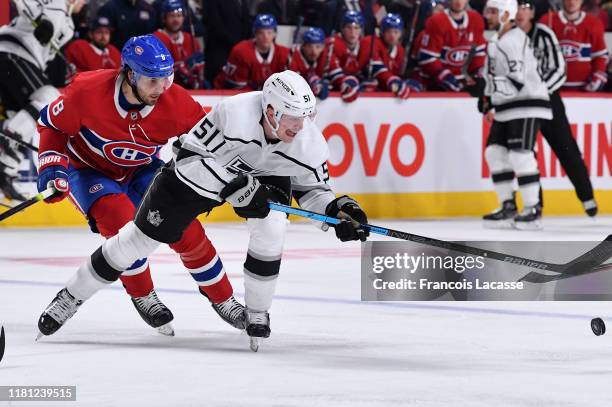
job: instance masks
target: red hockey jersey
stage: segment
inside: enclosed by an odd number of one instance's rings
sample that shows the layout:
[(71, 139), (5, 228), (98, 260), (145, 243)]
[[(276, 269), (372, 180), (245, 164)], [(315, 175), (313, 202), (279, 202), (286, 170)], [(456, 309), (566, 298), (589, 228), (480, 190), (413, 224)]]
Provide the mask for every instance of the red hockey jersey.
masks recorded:
[(190, 33), (184, 32), (179, 33), (177, 40), (173, 40), (165, 30), (159, 29), (153, 33), (166, 47), (169, 51), (176, 64), (176, 63), (185, 62), (195, 51), (200, 51), (200, 47), (198, 42), (194, 40)]
[(77, 72), (89, 71), (101, 69), (118, 69), (121, 65), (121, 55), (117, 48), (110, 43), (103, 51), (87, 41), (80, 38), (69, 43), (65, 49), (64, 54), (67, 60), (75, 66)]
[(173, 84), (158, 100), (155, 106), (146, 106), (139, 110), (126, 111), (119, 105), (118, 98), (123, 77), (117, 70), (100, 70), (78, 74), (60, 97), (42, 109), (38, 124), (40, 136), (40, 154), (50, 151), (67, 156), (71, 165), (76, 168), (90, 167), (117, 181), (127, 181), (139, 166), (149, 164), (170, 138), (186, 133), (204, 116), (203, 108), (183, 88)]
[(340, 33), (339, 33), (332, 39), (334, 42), (334, 47), (333, 52), (341, 68), (346, 75), (353, 75), (355, 76), (359, 74), (362, 68), (359, 62), (360, 43), (352, 50), (348, 47)]
[(602, 22), (595, 16), (582, 11), (576, 21), (568, 21), (562, 10), (557, 12), (550, 12), (540, 18), (540, 23), (547, 25), (553, 30), (559, 41), (567, 66), (567, 80), (563, 87), (572, 88), (583, 88), (588, 82), (595, 73), (605, 81), (607, 77), (606, 70), (608, 59), (608, 52), (605, 42)]
[(215, 88), (235, 89), (246, 90), (261, 90), (265, 81), (271, 74), (285, 70), (288, 64), (289, 48), (274, 43), (265, 59), (257, 50), (253, 39), (241, 41), (232, 48), (226, 64), (216, 77), (214, 82)]
[(484, 36), (484, 25), (482, 17), (477, 12), (470, 10), (465, 11), (462, 21), (459, 25), (450, 15), (448, 10), (433, 15), (426, 20), (425, 26), (420, 45), (419, 64), (424, 76), (435, 80), (443, 70), (448, 69), (458, 79), (463, 79), (462, 69), (470, 52), (471, 46), (475, 44), (475, 54), (467, 71), (473, 75), (484, 67), (486, 44)]
[[(374, 48), (372, 56), (372, 72), (373, 76), (378, 82), (378, 86), (380, 90), (390, 90), (388, 84), (389, 78), (402, 76), (401, 69), (403, 64), (405, 51), (401, 46), (397, 45), (389, 48), (380, 37), (375, 36)], [(361, 40), (359, 56), (359, 64), (363, 67), (362, 71), (365, 76), (369, 68), (372, 36), (367, 36)]]
[(340, 82), (344, 76), (343, 72), (339, 65), (337, 58), (333, 55), (329, 55), (329, 49), (327, 45), (320, 55), (317, 61), (310, 63), (305, 57), (300, 48), (295, 49), (292, 53), (288, 69), (289, 69), (298, 73), (308, 81), (315, 77), (329, 80), (336, 89), (339, 89)]

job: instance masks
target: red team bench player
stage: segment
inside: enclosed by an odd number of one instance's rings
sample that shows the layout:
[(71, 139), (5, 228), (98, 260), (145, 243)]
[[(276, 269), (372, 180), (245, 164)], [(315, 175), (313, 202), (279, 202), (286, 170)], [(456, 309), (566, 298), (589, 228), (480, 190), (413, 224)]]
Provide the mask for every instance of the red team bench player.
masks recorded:
[(226, 64), (216, 77), (214, 83), (215, 88), (224, 89), (255, 90), (260, 90), (268, 77), (272, 74), (286, 70), (290, 49), (275, 43), (274, 39), (276, 35), (277, 23), (275, 17), (269, 14), (260, 14), (255, 17), (253, 28), (255, 38), (242, 41), (235, 45), (231, 51)]
[[(122, 50), (122, 69), (88, 72), (77, 75), (64, 94), (42, 109), (39, 121), (40, 142), (38, 190), (45, 190), (52, 182), (63, 194), (48, 201), (54, 203), (69, 195), (71, 200), (87, 218), (92, 230), (109, 239), (135, 216), (135, 211), (158, 169), (165, 164), (157, 156), (161, 147), (171, 138), (188, 132), (205, 114), (201, 106), (181, 87), (173, 83), (173, 60), (165, 46), (153, 35), (130, 38)], [(187, 228), (180, 240), (170, 245), (180, 256), (183, 263), (197, 283), (201, 293), (211, 301), (215, 310), (227, 321), (235, 313), (242, 313), (243, 307), (235, 301), (231, 286), (215, 250), (208, 240), (199, 221), (194, 220)], [(153, 287), (148, 261), (144, 258), (137, 261), (122, 275), (121, 280), (140, 315), (148, 324), (166, 334), (174, 334), (169, 322), (174, 318), (170, 311), (159, 299)], [(72, 296), (67, 290), (62, 290), (57, 296)]]

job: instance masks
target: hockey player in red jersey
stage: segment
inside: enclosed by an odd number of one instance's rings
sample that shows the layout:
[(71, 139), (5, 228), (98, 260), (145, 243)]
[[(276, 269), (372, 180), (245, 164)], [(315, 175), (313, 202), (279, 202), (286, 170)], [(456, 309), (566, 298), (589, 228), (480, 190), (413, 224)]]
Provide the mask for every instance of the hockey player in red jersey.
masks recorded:
[(420, 50), (419, 64), (428, 88), (432, 90), (448, 90), (458, 92), (464, 88), (465, 84), (462, 69), (470, 53), (471, 45), (475, 46), (473, 58), (467, 71), (472, 78), (480, 75), (484, 65), (486, 42), (484, 35), (484, 24), (482, 18), (477, 12), (466, 9), (467, 0), (449, 0), (449, 8), (443, 12), (432, 15), (426, 22)]
[(217, 88), (247, 90), (260, 90), (267, 78), (273, 73), (280, 72), (287, 68), (290, 49), (275, 43), (277, 24), (275, 17), (269, 14), (260, 14), (255, 17), (253, 25), (255, 39), (244, 40), (235, 45), (230, 54), (227, 62), (215, 79), (213, 87)]
[(340, 67), (337, 59), (333, 53), (333, 49), (329, 46), (325, 47), (325, 34), (323, 30), (319, 28), (310, 28), (303, 34), (302, 41), (302, 45), (295, 49), (292, 54), (289, 69), (298, 73), (307, 80), (315, 96), (322, 100), (328, 96), (330, 85), (335, 89), (340, 91), (342, 95), (356, 93), (357, 89), (358, 79), (350, 75), (345, 75)]
[(163, 27), (153, 33), (166, 47), (174, 60), (175, 66), (175, 82), (184, 87), (191, 89), (199, 89), (204, 88), (203, 78), (204, 66), (203, 54), (199, 44), (191, 34), (182, 30), (185, 18), (184, 14), (185, 10), (182, 0), (164, 0), (162, 5), (163, 17)]
[[(407, 80), (402, 79), (403, 74), (402, 69), (405, 51), (400, 43), (404, 22), (400, 14), (388, 13), (381, 22), (381, 36), (368, 36), (363, 39), (360, 46), (359, 60), (362, 71), (367, 70), (366, 77), (374, 80), (363, 82), (373, 90), (392, 91), (398, 98), (407, 99), (412, 91), (421, 91), (422, 87), (419, 82), (411, 79)], [(371, 40), (374, 40), (374, 48), (370, 59), (370, 50), (372, 46)]]
[[(122, 49), (122, 70), (102, 70), (78, 74), (63, 95), (42, 109), (39, 121), (40, 144), (38, 190), (43, 191), (52, 185), (61, 193), (46, 200), (54, 203), (68, 196), (87, 217), (93, 231), (109, 239), (135, 216), (135, 211), (158, 169), (165, 164), (157, 156), (161, 147), (171, 138), (188, 132), (204, 115), (202, 107), (181, 87), (173, 83), (173, 59), (162, 43), (152, 35), (131, 38)], [(171, 245), (198, 284), (201, 293), (211, 300), (214, 310), (225, 320), (238, 327), (243, 325), (242, 306), (234, 299), (231, 286), (214, 248), (208, 240), (200, 223), (196, 219), (188, 225), (181, 238)], [(150, 325), (165, 334), (174, 334), (169, 324), (173, 317), (170, 311), (159, 299), (154, 291), (147, 258), (135, 262), (121, 278), (124, 285), (141, 317)], [(164, 220), (155, 213), (147, 213), (147, 218), (153, 224), (161, 224)], [(73, 293), (63, 290), (58, 293), (58, 298), (71, 298)]]
[(582, 90), (590, 92), (595, 92), (603, 89), (607, 81), (606, 69), (608, 61), (608, 51), (605, 43), (603, 26), (600, 20), (594, 15), (581, 11), (582, 0), (563, 0), (563, 9), (556, 12), (550, 12), (540, 18), (540, 23), (547, 25), (552, 28), (559, 41), (567, 66), (567, 80), (564, 85), (564, 89)]
[(71, 42), (67, 45), (64, 54), (69, 63), (73, 65), (76, 72), (90, 71), (100, 69), (119, 69), (121, 61), (120, 52), (110, 42), (111, 31), (110, 22), (107, 17), (99, 16), (91, 23), (88, 35), (90, 40), (78, 39)]
[(343, 71), (349, 75), (357, 75), (361, 72), (361, 67), (358, 59), (365, 20), (361, 12), (357, 11), (347, 11), (344, 15), (341, 23), (342, 25), (341, 32), (333, 38), (334, 46), (334, 54), (338, 60)]

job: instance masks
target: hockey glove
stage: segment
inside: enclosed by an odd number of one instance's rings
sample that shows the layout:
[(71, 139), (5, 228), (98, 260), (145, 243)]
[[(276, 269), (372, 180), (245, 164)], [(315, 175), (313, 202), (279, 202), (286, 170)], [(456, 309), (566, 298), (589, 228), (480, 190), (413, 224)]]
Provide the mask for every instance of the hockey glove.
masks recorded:
[(477, 106), (480, 113), (486, 114), (492, 109), (490, 97), (486, 96), (483, 95), (478, 98), (478, 104)]
[(43, 153), (39, 157), (39, 164), (37, 188), (39, 193), (51, 187), (55, 188), (57, 192), (53, 195), (45, 200), (45, 202), (50, 203), (58, 202), (64, 199), (69, 193), (70, 189), (68, 181), (68, 171), (67, 173), (68, 162), (65, 156), (51, 152)]
[(441, 87), (445, 89), (450, 91), (459, 92), (463, 89), (463, 85), (459, 81), (448, 69), (444, 69), (438, 76), (438, 81)]
[(366, 241), (369, 234), (369, 230), (362, 228), (360, 224), (367, 224), (368, 221), (365, 212), (359, 206), (357, 202), (348, 196), (344, 195), (334, 200), (327, 205), (325, 212), (327, 216), (343, 219), (339, 224), (333, 225), (337, 238), (342, 241), (346, 241), (357, 240)]
[(265, 218), (269, 213), (268, 201), (275, 200), (275, 195), (266, 185), (262, 184), (256, 179), (249, 174), (241, 173), (231, 181), (220, 191), (219, 196), (232, 205), (235, 212), (238, 216), (245, 218)]
[(358, 96), (359, 92), (359, 82), (357, 78), (353, 76), (345, 76), (341, 82), (340, 88), (341, 96), (342, 100), (346, 103), (350, 103), (356, 100)]
[(604, 86), (607, 81), (607, 74), (604, 72), (595, 72), (592, 76), (590, 80), (585, 86), (585, 91), (590, 92), (596, 92), (602, 90)]
[(323, 80), (318, 76), (314, 75), (308, 81), (314, 95), (321, 100), (325, 100), (329, 95), (329, 81)]
[(48, 44), (53, 36), (54, 29), (53, 25), (49, 20), (45, 19), (40, 19), (36, 22), (36, 26), (34, 32), (34, 36), (39, 42), (43, 46)]

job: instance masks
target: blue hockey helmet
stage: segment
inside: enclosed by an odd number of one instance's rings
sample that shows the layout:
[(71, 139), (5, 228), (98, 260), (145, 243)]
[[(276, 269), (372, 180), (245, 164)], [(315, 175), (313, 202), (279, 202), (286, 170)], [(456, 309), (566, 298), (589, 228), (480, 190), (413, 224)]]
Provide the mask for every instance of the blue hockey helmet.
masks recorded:
[(365, 25), (365, 20), (362, 13), (358, 11), (351, 10), (344, 13), (341, 24), (342, 27), (349, 24), (354, 24), (358, 25), (362, 27)]
[(179, 12), (184, 13), (185, 9), (183, 2), (180, 0), (164, 0), (162, 4), (162, 11), (163, 15), (173, 12)]
[(397, 29), (404, 30), (404, 21), (402, 17), (398, 14), (394, 13), (388, 13), (381, 22), (381, 31), (383, 32), (389, 29)]
[(275, 17), (271, 14), (258, 14), (255, 18), (253, 22), (253, 31), (261, 29), (272, 29), (276, 31), (277, 27), (277, 22)]
[(312, 27), (305, 31), (302, 37), (303, 44), (323, 44), (325, 41), (325, 32), (322, 30), (324, 29)]
[(128, 40), (122, 49), (121, 56), (122, 69), (128, 68), (132, 70), (135, 74), (153, 78), (164, 78), (168, 77), (174, 73), (174, 61), (170, 53), (162, 42), (158, 38), (150, 34), (133, 37)]

